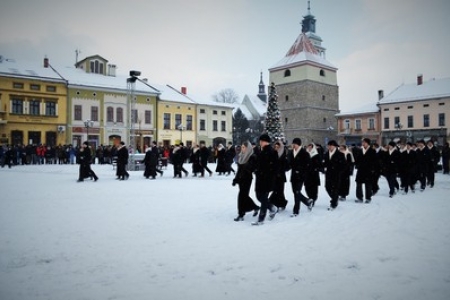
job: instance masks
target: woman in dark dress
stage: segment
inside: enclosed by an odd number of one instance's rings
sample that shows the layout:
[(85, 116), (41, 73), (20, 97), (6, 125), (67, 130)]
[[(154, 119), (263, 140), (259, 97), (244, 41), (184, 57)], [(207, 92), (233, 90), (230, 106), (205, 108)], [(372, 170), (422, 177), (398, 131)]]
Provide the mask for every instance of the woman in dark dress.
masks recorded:
[(217, 164), (216, 168), (216, 172), (220, 175), (224, 174), (227, 172), (226, 161), (225, 162), (226, 151), (223, 145), (221, 144), (219, 144), (217, 148), (216, 162)]
[(252, 174), (254, 170), (256, 157), (254, 156), (252, 145), (248, 142), (244, 142), (241, 147), (241, 152), (238, 158), (238, 169), (232, 184), (234, 187), (237, 183), (239, 187), (238, 199), (237, 201), (238, 211), (238, 215), (233, 221), (243, 221), (246, 212), (254, 211), (253, 216), (257, 215), (259, 210), (259, 206), (257, 206), (249, 195), (252, 182), (253, 178)]
[(286, 199), (284, 191), (285, 190), (286, 176), (286, 170), (288, 169), (287, 154), (284, 145), (281, 141), (277, 141), (274, 146), (274, 148), (277, 152), (278, 156), (277, 167), (274, 190), (271, 194), (269, 198), (269, 202), (277, 207), (279, 211), (285, 210), (286, 206), (288, 202)]

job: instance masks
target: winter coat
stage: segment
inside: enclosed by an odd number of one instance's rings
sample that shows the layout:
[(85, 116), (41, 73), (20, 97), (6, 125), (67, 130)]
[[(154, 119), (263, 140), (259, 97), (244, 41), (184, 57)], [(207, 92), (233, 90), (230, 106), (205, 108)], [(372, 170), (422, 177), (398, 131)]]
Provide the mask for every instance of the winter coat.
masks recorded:
[(375, 151), (373, 148), (369, 147), (364, 155), (362, 151), (357, 157), (355, 162), (355, 166), (357, 170), (356, 178), (355, 181), (359, 183), (372, 183), (375, 170), (378, 164), (377, 156)]
[(256, 155), (254, 154), (252, 155), (251, 155), (247, 162), (243, 164), (238, 164), (238, 166), (236, 174), (234, 179), (233, 180), (233, 185), (238, 184), (251, 184), (251, 183), (253, 179), (253, 171), (255, 170), (256, 164)]
[(117, 164), (121, 164), (126, 165), (128, 164), (129, 155), (128, 150), (125, 146), (122, 146), (117, 152)]
[(334, 183), (337, 188), (340, 182), (341, 175), (347, 171), (347, 163), (344, 154), (337, 149), (336, 148), (335, 152), (330, 159), (328, 152), (324, 154), (324, 163), (326, 183), (329, 185), (330, 181)]
[(258, 193), (264, 193), (268, 192), (273, 191), (274, 187), (277, 167), (278, 154), (270, 145), (266, 145), (260, 152), (257, 156), (256, 163), (255, 176), (256, 174), (255, 191)]
[(298, 153), (294, 158), (294, 150), (291, 150), (288, 155), (288, 161), (291, 172), (290, 182), (297, 182), (304, 182), (311, 168), (312, 164), (310, 155), (304, 148), (300, 148)]

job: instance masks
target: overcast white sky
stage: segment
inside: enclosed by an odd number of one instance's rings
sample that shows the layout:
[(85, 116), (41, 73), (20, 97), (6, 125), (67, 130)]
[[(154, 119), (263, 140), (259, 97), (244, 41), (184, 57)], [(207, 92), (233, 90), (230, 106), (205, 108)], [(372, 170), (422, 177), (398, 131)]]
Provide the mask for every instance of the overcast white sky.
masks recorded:
[[(60, 0), (3, 0), (0, 4), (0, 54), (8, 58), (32, 60), (41, 60), (46, 54), (54, 65), (71, 65), (75, 64), (75, 49), (81, 49), (80, 59), (90, 55), (99, 54), (118, 66), (118, 74), (127, 74), (130, 69), (141, 70), (142, 77), (159, 84), (169, 84), (175, 87), (188, 86), (188, 93), (207, 98), (225, 88), (233, 88), (241, 98), (246, 94), (257, 95), (260, 71), (268, 86), (268, 69), (284, 56), (301, 31), (300, 23), (307, 10), (307, 0), (141, 0), (88, 0), (68, 1)], [(317, 21), (316, 32), (323, 40), (323, 46), (327, 48), (327, 59), (338, 68), (338, 82), (340, 89), (340, 109), (346, 111), (366, 103), (378, 101), (377, 90), (383, 89), (386, 95), (402, 83), (415, 83), (417, 74), (422, 73), (425, 79), (450, 77), (450, 0), (348, 0), (344, 1), (326, 0), (311, 0), (311, 10)]]

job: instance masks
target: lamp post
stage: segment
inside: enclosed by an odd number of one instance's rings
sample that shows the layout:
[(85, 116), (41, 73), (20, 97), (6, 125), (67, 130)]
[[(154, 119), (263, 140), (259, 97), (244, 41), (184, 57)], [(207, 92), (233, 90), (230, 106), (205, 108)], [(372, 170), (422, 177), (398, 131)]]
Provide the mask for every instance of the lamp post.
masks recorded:
[(87, 135), (87, 139), (86, 139), (89, 144), (89, 128), (93, 127), (94, 122), (91, 120), (87, 120), (83, 122), (85, 123), (84, 124), (86, 129)]
[(180, 143), (182, 143), (182, 132), (184, 129), (183, 125), (181, 124), (179, 124), (178, 128), (180, 131)]

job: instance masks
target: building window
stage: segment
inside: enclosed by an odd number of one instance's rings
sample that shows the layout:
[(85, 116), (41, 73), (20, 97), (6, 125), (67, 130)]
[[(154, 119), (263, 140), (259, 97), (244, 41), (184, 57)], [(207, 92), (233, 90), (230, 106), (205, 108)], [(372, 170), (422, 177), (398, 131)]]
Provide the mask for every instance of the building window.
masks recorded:
[(215, 110), (213, 110), (213, 115), (217, 115), (217, 111)]
[(395, 107), (394, 110), (400, 110), (400, 107)]
[(226, 121), (221, 121), (221, 131), (224, 132), (226, 131)]
[(206, 131), (206, 123), (204, 119), (201, 119), (200, 122), (200, 130), (204, 131), (205, 129)]
[(164, 113), (163, 118), (163, 128), (166, 129), (170, 129), (171, 123), (171, 114), (169, 113)]
[(446, 104), (442, 102), (438, 104), (440, 105), (438, 106), (444, 106)]
[(110, 106), (108, 107), (107, 108), (107, 122), (114, 122), (114, 108)]
[(78, 121), (82, 120), (82, 106), (80, 105), (74, 105), (74, 120), (78, 120)]
[(322, 68), (320, 71), (320, 76), (324, 76), (323, 77), (325, 76), (325, 72)]
[(322, 95), (322, 101), (325, 101), (326, 100), (326, 96), (324, 95)]
[(99, 74), (103, 74), (104, 64), (98, 60), (91, 60), (90, 63), (90, 72), (92, 73)]
[(369, 118), (368, 121), (368, 129), (370, 130), (374, 130), (375, 128), (375, 119), (373, 118)]
[(323, 123), (326, 123), (327, 122), (327, 118), (323, 118)]
[(409, 106), (406, 108), (410, 109), (413, 109), (414, 106)]
[(133, 109), (132, 111), (131, 109), (131, 122), (134, 124), (138, 123), (138, 111), (137, 109)]
[[(116, 121), (119, 123), (123, 123), (123, 108), (119, 107), (116, 110)], [(115, 121), (114, 120), (113, 112), (113, 108), (111, 113), (112, 115), (112, 120), (111, 122)]]
[(48, 101), (46, 102), (45, 103), (45, 115), (48, 116), (56, 116), (56, 103), (52, 101)]
[(386, 117), (384, 119), (384, 129), (389, 129), (389, 119), (390, 118)]
[(438, 118), (438, 126), (445, 126), (445, 113), (439, 113)]
[(200, 109), (200, 113), (205, 113), (205, 109)]
[(13, 88), (16, 89), (22, 89), (24, 88), (24, 84), (23, 83), (13, 82)]
[(412, 115), (409, 115), (407, 118), (407, 127), (409, 128), (413, 128), (414, 126), (414, 119)]
[(29, 103), (29, 114), (32, 115), (40, 115), (40, 101), (38, 100), (31, 100)]
[(285, 97), (285, 101), (289, 101), (289, 96), (287, 94)]
[(152, 111), (150, 110), (145, 110), (144, 115), (145, 115), (144, 119), (144, 123), (147, 124), (151, 124), (152, 122)]
[(429, 107), (429, 104), (424, 104), (423, 107)]
[(213, 120), (213, 131), (218, 131), (218, 121), (217, 120)]
[(221, 111), (221, 115), (224, 116), (226, 115), (226, 111)]
[(389, 108), (384, 108), (383, 111), (389, 111)]
[(424, 114), (423, 117), (423, 127), (429, 127), (430, 125), (429, 114)]
[(400, 129), (400, 118), (401, 117), (397, 116), (395, 117), (394, 118), (394, 124), (396, 129)]
[(12, 99), (12, 113), (15, 114), (23, 114), (23, 100), (21, 99)]
[(355, 122), (355, 130), (361, 130), (361, 121), (360, 119), (356, 119)]
[(284, 76), (285, 77), (290, 77), (291, 76), (291, 72), (288, 68), (286, 71), (285, 69)]
[(46, 86), (46, 91), (49, 92), (56, 92), (56, 86)]
[(40, 91), (40, 85), (36, 84), (30, 84), (30, 90), (36, 91)]
[(192, 115), (187, 115), (186, 118), (186, 130), (192, 130), (193, 128), (193, 120), (192, 122), (193, 118)]
[(98, 121), (98, 106), (91, 106), (91, 116), (90, 120), (94, 121)]
[(344, 122), (345, 129), (350, 129), (350, 120), (349, 119), (345, 119)]
[(178, 129), (179, 129), (179, 126), (182, 125), (182, 115), (180, 114), (175, 114), (175, 128)]

